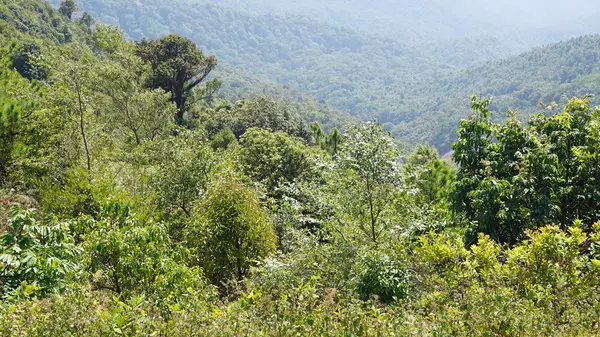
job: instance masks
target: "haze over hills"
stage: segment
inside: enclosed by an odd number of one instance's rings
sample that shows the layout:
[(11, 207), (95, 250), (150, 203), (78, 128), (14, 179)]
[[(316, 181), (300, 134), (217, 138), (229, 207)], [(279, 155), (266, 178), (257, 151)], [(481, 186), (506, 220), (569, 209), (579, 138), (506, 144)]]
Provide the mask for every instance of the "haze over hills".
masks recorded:
[(535, 28), (549, 28), (565, 22), (571, 24), (576, 20), (588, 17), (600, 11), (600, 6), (597, 2), (588, 0), (560, 1), (550, 5), (545, 1), (521, 1), (509, 0), (495, 1), (455, 0), (451, 1), (435, 0), (416, 1), (412, 0), (391, 1), (387, 0), (370, 1), (360, 0), (344, 1), (340, 0), (326, 1), (301, 1), (293, 0), (283, 1), (261, 0), (214, 0), (214, 2), (234, 8), (241, 8), (259, 13), (297, 13), (309, 15), (313, 18), (342, 25), (356, 29), (362, 29), (400, 39), (441, 40), (449, 38), (459, 38), (468, 35), (499, 35), (513, 29), (529, 30)]
[[(448, 2), (435, 0), (425, 1), (285, 1), (191, 0), (163, 1), (83, 0), (78, 2), (81, 10), (89, 11), (102, 22), (120, 25), (132, 39), (153, 38), (172, 33), (190, 37), (208, 53), (217, 55), (226, 78), (222, 94), (231, 97), (250, 92), (271, 92), (290, 98), (289, 92), (306, 92), (318, 101), (364, 120), (378, 118), (389, 130), (409, 143), (428, 142), (445, 151), (449, 149), (458, 119), (468, 114), (468, 97), (475, 93), (502, 96), (497, 105), (500, 109), (518, 108), (525, 112), (534, 111), (539, 101), (571, 94), (564, 85), (595, 70), (596, 59), (578, 58), (576, 50), (589, 47), (575, 41), (567, 43), (575, 56), (568, 63), (558, 64), (553, 61), (562, 60), (559, 47), (540, 48), (534, 52), (536, 62), (523, 63), (530, 55), (517, 56), (504, 62), (487, 62), (501, 60), (539, 45), (600, 31), (599, 3), (587, 0), (561, 1), (548, 7), (538, 1), (523, 3), (512, 1), (483, 2), (468, 0)], [(559, 81), (537, 74), (554, 71), (564, 73)], [(531, 87), (535, 88), (531, 97), (523, 99), (521, 91)]]
[(489, 96), (494, 98), (492, 109), (496, 111), (496, 118), (500, 119), (504, 117), (507, 110), (518, 110), (522, 119), (540, 110), (539, 103), (565, 102), (572, 97), (599, 93), (600, 73), (600, 34), (572, 39), (562, 42), (534, 49), (529, 52), (502, 60), (490, 62), (476, 68), (448, 75), (413, 88), (413, 94), (409, 95), (412, 101), (407, 100), (405, 104), (406, 110), (382, 118), (395, 126), (389, 126), (397, 133), (416, 142), (431, 142), (444, 151), (449, 150), (455, 136), (452, 131), (456, 126), (458, 120), (467, 116), (470, 95)]

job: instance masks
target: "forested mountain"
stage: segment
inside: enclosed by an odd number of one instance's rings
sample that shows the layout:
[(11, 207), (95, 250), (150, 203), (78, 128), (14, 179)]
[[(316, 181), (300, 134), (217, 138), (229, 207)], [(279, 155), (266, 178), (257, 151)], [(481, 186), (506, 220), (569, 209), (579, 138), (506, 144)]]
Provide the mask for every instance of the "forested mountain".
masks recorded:
[(599, 26), (590, 20), (584, 23), (578, 23), (582, 19), (591, 18), (600, 11), (600, 6), (597, 2), (588, 0), (566, 1), (555, 1), (551, 5), (543, 1), (526, 1), (505, 0), (493, 1), (461, 0), (444, 1), (438, 0), (415, 1), (411, 0), (389, 1), (384, 0), (372, 1), (359, 0), (343, 1), (294, 1), (252, 0), (248, 1), (232, 0), (214, 0), (213, 2), (233, 8), (241, 8), (259, 13), (294, 13), (308, 15), (321, 21), (334, 23), (413, 43), (422, 43), (426, 41), (440, 41), (468, 36), (485, 36), (502, 38), (507, 47), (518, 47), (519, 43), (526, 44), (538, 39), (538, 43), (548, 43), (567, 36), (563, 34), (569, 30), (576, 35), (593, 33)]
[[(468, 96), (473, 93), (501, 96), (496, 105), (501, 111), (512, 108), (528, 111), (536, 108), (540, 99), (547, 103), (573, 93), (568, 84), (584, 75), (593, 76), (597, 60), (593, 55), (596, 37), (589, 40), (574, 40), (502, 61), (515, 52), (534, 45), (597, 31), (598, 4), (583, 0), (578, 4), (588, 9), (583, 13), (572, 3), (560, 2), (555, 6), (491, 2), (476, 5), (471, 1), (448, 2), (434, 1), (418, 2), (330, 2), (260, 1), (240, 2), (224, 0), (215, 2), (184, 0), (166, 2), (149, 0), (135, 2), (125, 1), (81, 0), (79, 6), (108, 24), (119, 24), (132, 39), (152, 38), (172, 32), (192, 38), (206, 52), (217, 56), (229, 77), (221, 94), (230, 98), (253, 91), (276, 93), (287, 98), (290, 90), (311, 95), (318, 101), (364, 120), (378, 118), (395, 134), (410, 144), (427, 141), (445, 152), (454, 138), (453, 130), (459, 119), (468, 113)], [(358, 17), (345, 17), (344, 13), (356, 13), (369, 23), (381, 23), (392, 34), (377, 34), (361, 25)], [(531, 14), (530, 18), (509, 14), (505, 8), (521, 7), (523, 13)], [(325, 16), (328, 11), (337, 15), (335, 20)], [(412, 31), (419, 32), (419, 36), (404, 36)], [(576, 93), (580, 94), (588, 88), (580, 86)], [(249, 87), (243, 83), (265, 83)], [(556, 76), (546, 75), (553, 71), (561, 72)], [(393, 22), (402, 25), (393, 29)], [(533, 93), (524, 94), (528, 87)]]
[[(459, 44), (477, 48), (479, 37), (433, 44), (440, 56), (388, 38), (374, 38), (339, 24), (331, 25), (295, 13), (279, 15), (232, 11), (213, 5), (184, 8), (189, 2), (172, 2), (150, 11), (142, 1), (112, 3), (124, 8), (111, 13), (131, 24), (128, 37), (119, 27), (101, 24), (72, 0), (61, 1), (56, 8), (38, 0), (0, 0), (0, 336), (224, 336), (524, 336), (599, 336), (600, 297), (600, 110), (588, 96), (562, 101), (562, 96), (597, 90), (599, 35), (580, 37), (459, 72), (449, 61), (479, 63), (488, 56), (465, 58)], [(210, 43), (230, 53), (228, 66), (204, 44), (201, 48), (189, 38), (173, 33), (137, 41), (129, 39), (143, 28), (167, 29), (159, 21), (193, 32), (207, 26), (203, 36), (219, 37)], [(353, 113), (365, 119), (372, 115), (357, 108), (366, 101), (385, 123), (357, 121), (310, 97), (310, 93), (356, 109)], [(435, 141), (444, 151), (455, 133), (450, 162), (433, 147), (422, 143), (403, 148), (385, 127), (412, 140)], [(200, 13), (216, 20), (210, 24), (183, 15)], [(561, 101), (536, 110), (532, 108), (540, 99)], [(509, 107), (522, 108), (522, 115), (501, 113)], [(445, 11), (445, 4), (430, 1), (422, 4)], [(314, 0), (297, 6), (318, 6)], [(471, 94), (495, 95), (494, 100)], [(348, 8), (363, 3), (348, 1)]]
[(539, 109), (540, 103), (564, 102), (572, 97), (599, 93), (598, 81), (600, 74), (600, 36), (595, 35), (577, 38), (556, 44), (538, 48), (522, 55), (488, 63), (474, 69), (445, 76), (439, 79), (415, 86), (405, 100), (401, 108), (389, 106), (390, 115), (380, 116), (382, 121), (391, 123), (390, 127), (395, 133), (417, 142), (430, 142), (437, 145), (441, 150), (448, 150), (454, 138), (453, 130), (458, 120), (467, 116), (468, 96), (472, 94), (494, 97), (493, 109), (497, 111), (497, 117), (502, 117), (508, 109), (519, 110), (522, 117), (526, 118), (531, 113)]

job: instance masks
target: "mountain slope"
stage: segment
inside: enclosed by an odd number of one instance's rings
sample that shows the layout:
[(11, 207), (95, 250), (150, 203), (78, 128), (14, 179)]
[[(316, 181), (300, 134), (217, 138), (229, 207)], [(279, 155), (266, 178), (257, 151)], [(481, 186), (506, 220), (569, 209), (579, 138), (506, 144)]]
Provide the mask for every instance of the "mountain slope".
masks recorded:
[(0, 40), (5, 39), (7, 41), (11, 39), (20, 40), (38, 40), (41, 44), (56, 43), (62, 43), (68, 41), (81, 33), (81, 28), (65, 19), (61, 16), (47, 3), (35, 1), (0, 0)]
[[(255, 14), (226, 8), (202, 1), (179, 0), (166, 3), (156, 0), (149, 0), (132, 2), (123, 0), (81, 0), (79, 4), (81, 9), (92, 13), (104, 23), (119, 24), (133, 39), (154, 38), (170, 33), (177, 33), (191, 38), (207, 52), (216, 54), (222, 63), (234, 66), (246, 72), (310, 93), (318, 99), (366, 119), (377, 116), (377, 112), (385, 107), (376, 99), (381, 91), (402, 92), (422, 79), (480, 64), (485, 61), (507, 55), (495, 39), (477, 39), (465, 38), (439, 45), (415, 46), (387, 38), (376, 37), (336, 25), (326, 24), (305, 16), (291, 15)], [(478, 46), (478, 53), (464, 52), (474, 45)]]
[[(597, 36), (571, 40), (500, 61), (483, 62), (507, 57), (512, 52), (498, 39), (474, 36), (417, 46), (388, 38), (373, 36), (306, 16), (287, 14), (269, 14), (271, 1), (262, 1), (263, 9), (257, 10), (251, 1), (245, 5), (255, 12), (226, 8), (236, 2), (222, 0), (220, 6), (205, 1), (177, 0), (166, 3), (156, 0), (132, 1), (118, 0), (81, 0), (79, 8), (93, 13), (103, 22), (120, 24), (132, 38), (157, 37), (171, 32), (191, 37), (208, 53), (214, 53), (225, 67), (234, 66), (226, 83), (233, 83), (224, 92), (235, 95), (250, 90), (242, 83), (279, 83), (289, 92), (307, 92), (318, 100), (363, 119), (379, 118), (387, 128), (411, 143), (428, 142), (445, 151), (449, 150), (458, 120), (468, 114), (468, 98), (473, 94), (497, 96), (495, 106), (500, 112), (512, 108), (519, 109), (525, 114), (535, 110), (540, 100), (548, 102), (575, 94), (593, 93), (597, 90), (591, 84), (597, 70)], [(593, 11), (599, 6), (590, 3), (587, 13), (591, 19), (576, 21), (569, 30), (563, 27), (577, 16), (577, 11), (565, 9), (564, 20), (548, 29), (543, 22), (533, 35), (518, 35), (518, 31), (512, 33), (522, 49), (528, 44), (547, 41), (557, 36), (570, 37), (582, 30), (594, 31)], [(432, 7), (444, 9), (447, 5), (431, 0), (420, 5), (416, 10)], [(313, 2), (304, 3), (289, 1), (284, 6), (298, 5), (300, 9), (287, 12), (303, 12), (302, 6), (318, 6)], [(460, 8), (472, 3), (466, 0), (448, 13), (460, 13)], [(386, 3), (376, 2), (372, 9), (382, 11)], [(327, 2), (332, 6), (341, 6), (338, 1)], [(349, 3), (361, 5), (365, 3), (357, 0)], [(470, 27), (464, 32), (474, 32)], [(346, 10), (354, 10), (351, 4)]]
[(473, 94), (494, 97), (493, 109), (498, 110), (497, 117), (501, 118), (508, 109), (518, 109), (523, 117), (538, 110), (540, 102), (547, 104), (576, 96), (599, 93), (600, 65), (600, 35), (592, 35), (573, 39), (547, 46), (538, 48), (526, 53), (500, 61), (491, 62), (480, 67), (441, 78), (414, 88), (411, 101), (405, 102), (404, 111), (385, 117), (384, 121), (395, 125), (393, 128), (395, 133), (415, 142), (429, 142), (436, 145), (442, 150), (448, 150), (453, 139), (457, 121), (468, 114), (469, 96)]
[[(498, 37), (513, 30), (506, 38), (510, 43), (514, 38), (514, 29), (518, 29), (531, 35), (532, 29), (556, 27), (568, 22), (571, 27), (574, 21), (600, 12), (600, 3), (592, 0), (555, 0), (551, 2), (536, 0), (525, 1), (509, 0), (484, 1), (478, 0), (377, 0), (373, 1), (361, 0), (331, 0), (327, 1), (309, 0), (212, 0), (216, 3), (233, 8), (241, 8), (259, 13), (295, 13), (304, 14), (325, 22), (331, 22), (348, 27), (356, 28), (402, 40), (416, 42), (461, 38), (465, 36), (486, 35)], [(589, 32), (582, 31), (578, 36)]]

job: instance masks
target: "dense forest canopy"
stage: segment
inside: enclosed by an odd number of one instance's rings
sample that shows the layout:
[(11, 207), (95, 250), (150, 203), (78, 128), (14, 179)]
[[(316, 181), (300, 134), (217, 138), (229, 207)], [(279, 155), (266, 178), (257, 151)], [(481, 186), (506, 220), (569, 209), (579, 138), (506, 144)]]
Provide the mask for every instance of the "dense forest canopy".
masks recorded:
[[(468, 115), (468, 96), (475, 92), (481, 95), (508, 96), (499, 98), (498, 102), (510, 102), (498, 106), (501, 115), (508, 107), (522, 110), (525, 114), (536, 109), (541, 99), (547, 104), (564, 95), (573, 96), (573, 92), (563, 87), (579, 77), (594, 74), (595, 58), (577, 54), (579, 50), (592, 48), (583, 42), (572, 51), (564, 50), (579, 40), (567, 42), (566, 46), (549, 47), (537, 52), (536, 61), (531, 63), (532, 54), (517, 56), (505, 66), (487, 62), (500, 60), (533, 47), (598, 32), (599, 4), (588, 1), (571, 2), (557, 1), (543, 6), (538, 3), (451, 1), (400, 2), (380, 1), (323, 2), (267, 1), (197, 1), (185, 0), (165, 2), (150, 0), (135, 2), (125, 1), (83, 0), (79, 2), (81, 8), (94, 14), (101, 22), (120, 25), (132, 39), (155, 38), (174, 33), (189, 37), (209, 53), (216, 55), (221, 62), (215, 73), (219, 77), (221, 69), (233, 68), (237, 75), (227, 81), (221, 95), (231, 99), (252, 91), (274, 93), (280, 96), (298, 98), (289, 87), (314, 97), (316, 101), (363, 120), (378, 119), (391, 131), (409, 144), (426, 142), (446, 153), (455, 137), (454, 130), (459, 119)], [(561, 77), (559, 81), (541, 75), (546, 69), (560, 68)], [(535, 88), (536, 93), (524, 99), (521, 91)], [(388, 32), (382, 33), (368, 28), (381, 24)], [(246, 85), (258, 81), (272, 85)], [(513, 78), (523, 71), (527, 74), (517, 79)], [(570, 57), (578, 58), (573, 61), (565, 61)], [(475, 85), (487, 81), (485, 86)], [(336, 14), (323, 17), (328, 12)]]
[[(394, 1), (388, 0), (367, 1), (363, 0), (341, 1), (293, 1), (251, 0), (247, 1), (233, 0), (215, 0), (215, 2), (231, 8), (241, 8), (258, 13), (291, 13), (304, 14), (321, 20), (406, 40), (416, 39), (425, 40), (446, 39), (478, 34), (491, 36), (517, 30), (525, 31), (537, 28), (545, 28), (538, 31), (529, 31), (529, 35), (551, 36), (548, 31), (553, 25), (569, 23), (576, 26), (579, 20), (593, 17), (600, 9), (598, 3), (590, 0), (564, 1), (531, 1), (523, 2), (512, 0), (491, 1), (461, 0), (444, 1), (440, 0), (427, 0), (423, 1), (407, 0)], [(580, 34), (594, 32), (591, 30), (579, 32)], [(585, 29), (583, 24), (577, 29)]]
[[(600, 35), (581, 36), (501, 59), (493, 50), (513, 54), (499, 43), (471, 38), (418, 45), (361, 28), (344, 27), (344, 11), (362, 9), (363, 1), (328, 2), (329, 9), (340, 14), (339, 21), (309, 16), (324, 5), (319, 2), (246, 2), (246, 10), (228, 9), (236, 2), (74, 1), (0, 0), (0, 336), (596, 336), (600, 334), (600, 111), (591, 95), (598, 90)], [(435, 9), (430, 19), (444, 10), (457, 29), (492, 21), (484, 16), (462, 22), (449, 14), (472, 17), (476, 9), (431, 1), (399, 3), (413, 10)], [(398, 3), (376, 2), (368, 15), (398, 8)], [(563, 19), (572, 20), (576, 12), (564, 7)], [(290, 13), (271, 13), (285, 3)], [(124, 27), (102, 24), (112, 18)]]

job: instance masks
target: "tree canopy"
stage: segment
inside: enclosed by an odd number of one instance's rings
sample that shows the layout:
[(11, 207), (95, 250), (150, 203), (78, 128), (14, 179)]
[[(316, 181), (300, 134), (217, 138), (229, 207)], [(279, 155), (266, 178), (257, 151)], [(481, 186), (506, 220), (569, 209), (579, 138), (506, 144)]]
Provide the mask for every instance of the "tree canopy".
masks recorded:
[(143, 40), (137, 44), (136, 53), (141, 59), (149, 63), (152, 68), (152, 74), (148, 80), (148, 87), (153, 88), (160, 88), (167, 92), (171, 93), (171, 101), (175, 103), (178, 109), (175, 119), (179, 125), (183, 125), (186, 103), (192, 92), (197, 86), (204, 82), (205, 86), (202, 92), (203, 99), (209, 97), (217, 91), (220, 85), (218, 80), (206, 81), (209, 74), (217, 66), (217, 59), (213, 56), (206, 57), (191, 40), (175, 35), (170, 35), (162, 39), (153, 41)]

